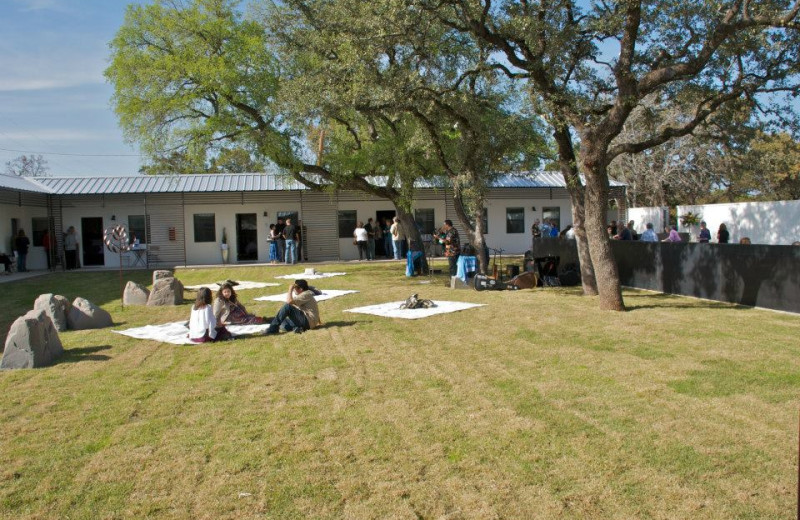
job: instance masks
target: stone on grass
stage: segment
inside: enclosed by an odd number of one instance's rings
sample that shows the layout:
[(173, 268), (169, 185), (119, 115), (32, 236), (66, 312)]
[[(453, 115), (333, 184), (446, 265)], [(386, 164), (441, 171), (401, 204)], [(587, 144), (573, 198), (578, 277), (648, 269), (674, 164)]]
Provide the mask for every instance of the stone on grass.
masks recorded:
[(175, 278), (162, 278), (155, 282), (151, 293), (147, 302), (147, 306), (158, 306), (179, 305), (183, 303), (183, 294), (184, 288), (181, 282)]
[(46, 366), (50, 364), (63, 354), (63, 347), (52, 320), (44, 309), (35, 309), (14, 321), (7, 336), (0, 369), (36, 368)]
[(72, 306), (69, 311), (67, 317), (69, 329), (76, 330), (96, 329), (107, 327), (113, 325), (113, 321), (110, 314), (106, 311), (83, 298), (79, 297), (72, 302)]
[(64, 296), (47, 293), (39, 296), (34, 303), (34, 310), (43, 309), (51, 319), (57, 331), (64, 331), (68, 329), (67, 321), (67, 317), (71, 304)]
[(148, 300), (151, 292), (143, 286), (132, 281), (128, 281), (124, 290), (123, 297), (123, 305), (147, 305)]
[(172, 270), (155, 270), (153, 273), (153, 285), (155, 285), (158, 280), (163, 279), (170, 278), (174, 278), (174, 274)]

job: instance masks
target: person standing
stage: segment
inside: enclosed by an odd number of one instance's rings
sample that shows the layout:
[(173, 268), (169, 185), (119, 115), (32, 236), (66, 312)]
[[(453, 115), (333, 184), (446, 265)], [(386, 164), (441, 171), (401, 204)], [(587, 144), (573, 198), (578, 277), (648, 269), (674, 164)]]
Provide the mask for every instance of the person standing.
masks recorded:
[(26, 260), (30, 243), (30, 241), (21, 228), (18, 232), (15, 242), (15, 246), (17, 253), (17, 272), (27, 272), (26, 264)]
[(277, 218), (277, 222), (275, 226), (275, 231), (278, 237), (276, 242), (277, 252), (277, 256), (280, 261), (285, 261), (285, 249), (286, 247), (284, 235), (284, 230), (286, 226), (285, 222), (284, 217), (280, 216)]
[(52, 238), (50, 234), (49, 230), (45, 230), (45, 231), (42, 237), (42, 245), (46, 258), (47, 264), (47, 268), (49, 271), (52, 267), (52, 263), (51, 252), (53, 243), (52, 242)]
[(682, 240), (680, 236), (677, 231), (677, 227), (675, 226), (671, 226), (669, 230), (669, 235), (661, 242), (670, 242), (672, 243), (681, 242)]
[(64, 238), (64, 244), (66, 267), (69, 270), (77, 268), (78, 238), (74, 226), (70, 226), (67, 230), (67, 232)]
[(385, 257), (384, 242), (383, 224), (380, 220), (376, 220), (374, 227), (374, 233), (375, 255), (372, 256), (374, 260), (376, 254), (380, 254)]
[(725, 243), (725, 244), (729, 243), (730, 236), (726, 226), (723, 222), (719, 227), (717, 235), (717, 239), (719, 244)]
[(293, 264), (297, 263), (297, 251), (296, 246), (297, 230), (297, 226), (293, 225), (291, 217), (286, 219), (286, 224), (283, 230), (283, 235), (285, 242), (285, 264)]
[(269, 237), (268, 241), (269, 249), (269, 259), (270, 263), (274, 264), (278, 262), (278, 256), (277, 241), (279, 237), (276, 231), (276, 224), (270, 224), (269, 229)]
[(390, 228), (390, 233), (392, 238), (394, 254), (394, 260), (401, 260), (401, 256), (402, 242), (400, 232), (399, 218), (396, 215), (393, 219), (393, 222)]
[(368, 248), (368, 233), (362, 221), (358, 221), (355, 229), (353, 233), (355, 244), (358, 247), (359, 261), (363, 260), (364, 258), (369, 259)]
[(287, 332), (292, 331), (299, 333), (318, 327), (320, 323), (318, 306), (313, 293), (306, 280), (298, 279), (289, 289), (286, 298), (286, 302), (280, 309), (271, 323), (265, 334), (277, 334), (281, 328)]
[(700, 226), (700, 231), (698, 237), (698, 243), (709, 243), (711, 239), (710, 229), (707, 229), (707, 225), (705, 221), (701, 221)]
[(393, 247), (393, 238), (390, 229), (391, 225), (389, 220), (391, 219), (385, 218), (381, 220), (381, 225), (383, 229), (384, 243), (384, 248), (385, 256), (388, 260), (394, 256)]
[(460, 247), (460, 240), (458, 232), (456, 228), (454, 228), (451, 220), (448, 219), (444, 221), (443, 231), (445, 236), (439, 239), (445, 248), (444, 255), (448, 258), (450, 276), (456, 276), (457, 272), (457, 265), (461, 250)]
[(366, 231), (368, 236), (367, 243), (367, 260), (375, 260), (375, 228), (373, 225), (373, 218), (368, 218), (367, 224), (363, 227)]

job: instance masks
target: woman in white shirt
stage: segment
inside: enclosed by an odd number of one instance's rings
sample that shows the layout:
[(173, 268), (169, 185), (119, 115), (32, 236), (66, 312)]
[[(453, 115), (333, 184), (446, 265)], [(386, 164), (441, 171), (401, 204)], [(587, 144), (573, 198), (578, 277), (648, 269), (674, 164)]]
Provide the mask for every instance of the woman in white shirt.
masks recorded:
[(198, 290), (195, 304), (193, 305), (189, 322), (189, 338), (192, 342), (201, 343), (218, 341), (231, 338), (230, 333), (223, 327), (217, 328), (217, 321), (214, 315), (212, 304), (211, 289), (204, 287)]
[(353, 233), (355, 240), (355, 244), (357, 245), (359, 254), (359, 260), (363, 260), (364, 258), (368, 258), (367, 250), (368, 242), (368, 233), (364, 226), (363, 221), (358, 221), (357, 226)]

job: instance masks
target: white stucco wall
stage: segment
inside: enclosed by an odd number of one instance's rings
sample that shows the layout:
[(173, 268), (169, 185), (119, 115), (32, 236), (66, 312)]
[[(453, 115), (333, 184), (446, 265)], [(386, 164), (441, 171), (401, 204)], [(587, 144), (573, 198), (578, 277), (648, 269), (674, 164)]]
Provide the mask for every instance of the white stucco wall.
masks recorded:
[[(800, 201), (779, 201), (775, 202), (762, 202), (714, 204), (677, 207), (678, 223), (682, 215), (690, 212), (700, 215), (702, 220), (705, 220), (712, 235), (712, 242), (716, 242), (716, 234), (720, 224), (725, 223), (730, 235), (730, 243), (737, 243), (743, 237), (750, 237), (752, 244), (787, 245), (800, 240)], [(692, 241), (696, 241), (696, 237), (699, 230), (698, 226), (686, 227), (679, 224), (679, 231), (692, 234)]]
[[(260, 203), (230, 205), (220, 204), (189, 205), (185, 206), (184, 216), (186, 228), (186, 252), (187, 264), (192, 265), (219, 264), (221, 259), (220, 245), (223, 227), (226, 229), (229, 248), (229, 263), (233, 264), (240, 263), (237, 258), (236, 215), (241, 214), (255, 213), (257, 218), (257, 226), (258, 262), (265, 263), (269, 260), (268, 237), (269, 224), (276, 223), (278, 212), (297, 212), (302, 220), (300, 201), (295, 202)], [(213, 213), (215, 217), (215, 224), (217, 240), (213, 242), (194, 242), (194, 214)]]
[(32, 218), (37, 217), (47, 217), (47, 209), (42, 207), (35, 207), (4, 204), (0, 204), (0, 213), (4, 218), (0, 219), (0, 252), (4, 252), (10, 256), (12, 249), (12, 244), (13, 240), (11, 226), (11, 219), (14, 218), (18, 219), (20, 228), (24, 230), (31, 243), (26, 261), (27, 268), (31, 270), (42, 269), (48, 268), (43, 246), (33, 246), (32, 229)]
[(628, 209), (628, 221), (633, 220), (636, 232), (640, 234), (645, 231), (647, 223), (652, 223), (655, 233), (661, 233), (666, 225), (664, 217), (669, 208), (664, 207), (637, 207)]
[[(99, 204), (95, 208), (82, 207), (64, 207), (62, 213), (62, 220), (64, 233), (71, 226), (75, 227), (78, 237), (78, 253), (81, 266), (85, 266), (83, 255), (82, 229), (81, 218), (103, 218), (103, 229), (118, 225), (124, 225), (128, 228), (128, 215), (144, 215), (145, 211), (143, 205), (130, 204), (122, 205), (115, 204), (104, 207)], [(116, 253), (112, 253), (104, 247), (104, 267), (119, 267), (120, 255)], [(130, 253), (122, 256), (123, 265), (131, 264)], [(112, 216), (117, 218), (112, 221)]]
[[(536, 219), (542, 220), (544, 208), (560, 208), (560, 230), (572, 224), (571, 202), (567, 199), (533, 199), (521, 198), (519, 199), (490, 199), (487, 203), (487, 214), (489, 231), (486, 235), (486, 242), (489, 247), (504, 250), (504, 254), (522, 254), (531, 248), (532, 236), (530, 230), (532, 225)], [(525, 212), (524, 232), (520, 233), (506, 233), (506, 208), (524, 208)]]

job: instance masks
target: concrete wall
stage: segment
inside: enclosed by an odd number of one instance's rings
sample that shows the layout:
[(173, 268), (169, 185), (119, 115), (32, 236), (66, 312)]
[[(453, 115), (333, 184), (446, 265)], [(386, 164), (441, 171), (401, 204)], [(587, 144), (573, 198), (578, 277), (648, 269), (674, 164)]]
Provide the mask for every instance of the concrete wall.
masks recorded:
[[(619, 270), (621, 283), (626, 286), (779, 310), (800, 313), (800, 246), (787, 246), (681, 243), (647, 243), (635, 241), (611, 241), (612, 248)], [(534, 243), (535, 256), (555, 255), (560, 257), (560, 265), (570, 262), (577, 262), (577, 249), (574, 241), (541, 238)]]
[(645, 231), (647, 223), (652, 223), (655, 233), (661, 233), (667, 224), (666, 218), (668, 207), (637, 207), (637, 208), (628, 208), (627, 221), (634, 220), (634, 228), (639, 235)]
[(47, 218), (47, 209), (43, 207), (21, 206), (17, 205), (0, 203), (0, 215), (4, 216), (0, 220), (0, 252), (6, 253), (10, 256), (12, 249), (13, 240), (11, 226), (11, 219), (14, 218), (18, 219), (20, 228), (24, 230), (31, 243), (26, 261), (27, 268), (34, 270), (47, 268), (47, 262), (43, 247), (37, 246), (33, 246), (32, 227), (32, 219), (35, 217)]
[[(753, 244), (787, 245), (800, 240), (800, 201), (780, 201), (776, 202), (762, 202), (677, 206), (678, 222), (681, 216), (689, 212), (700, 215), (706, 222), (712, 233), (712, 241), (716, 241), (716, 233), (721, 223), (725, 223), (730, 233), (730, 243), (737, 243), (743, 237), (749, 237)], [(689, 232), (695, 241), (700, 226), (680, 226), (678, 230)]]

